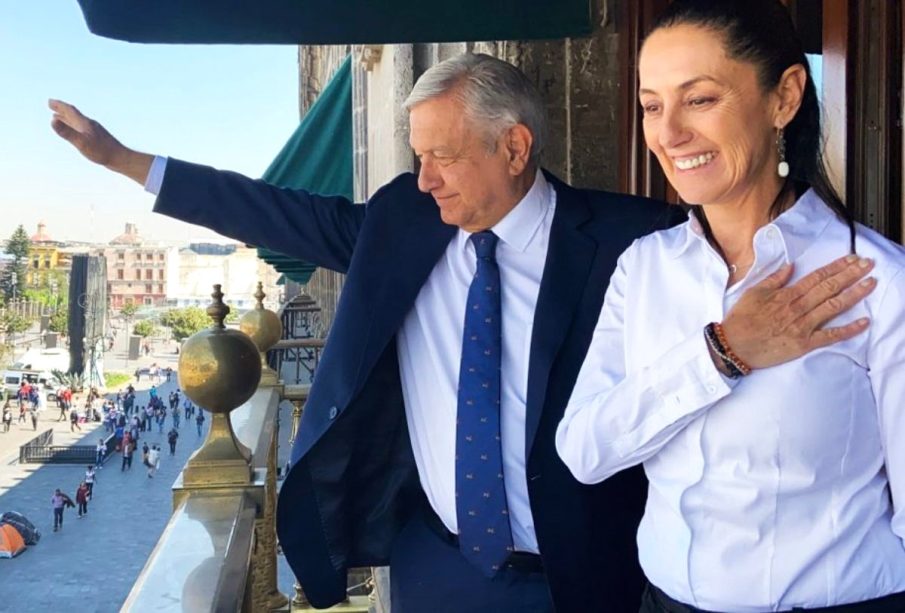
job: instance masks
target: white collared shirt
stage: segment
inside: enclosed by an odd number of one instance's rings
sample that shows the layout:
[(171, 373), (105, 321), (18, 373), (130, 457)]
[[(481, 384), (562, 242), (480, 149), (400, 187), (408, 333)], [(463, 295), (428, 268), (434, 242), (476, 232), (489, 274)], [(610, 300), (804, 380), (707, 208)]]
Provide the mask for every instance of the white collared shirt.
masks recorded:
[[(400, 368), (407, 421), (421, 484), (433, 509), (451, 532), (458, 533), (455, 497), (455, 450), (458, 383), (467, 293), (476, 269), (476, 255), (467, 232), (460, 229), (451, 241), (421, 289), (397, 336)], [(491, 229), (499, 238), (495, 255), (500, 269), (502, 297), (501, 439), (506, 492), (514, 545), (517, 550), (538, 552), (526, 478), (525, 419), (529, 358), (535, 309), (544, 268), (555, 203), (555, 191), (538, 170), (533, 186), (521, 202)]]
[[(455, 450), (458, 380), (467, 293), (476, 269), (476, 255), (467, 232), (460, 229), (435, 266), (420, 291), (397, 336), (400, 371), (409, 433), (421, 484), (433, 509), (451, 532), (458, 533), (455, 498)], [(529, 500), (526, 473), (526, 404), (529, 360), (534, 314), (545, 264), (551, 227), (556, 203), (556, 192), (538, 169), (533, 186), (526, 195), (492, 230), (499, 238), (496, 254), (501, 276), (502, 326), (503, 347), (501, 381), (501, 439), (506, 491), (514, 546), (517, 550), (538, 553), (538, 547)], [(145, 186), (150, 193), (159, 194), (168, 160), (159, 156), (154, 158)]]
[(793, 281), (849, 252), (849, 230), (811, 190), (791, 208), (754, 235), (755, 262), (749, 275), (727, 290), (727, 266), (706, 241), (696, 220), (638, 240), (623, 254), (612, 279), (590, 349), (555, 439), (559, 454), (581, 482), (597, 483), (625, 467), (643, 463), (650, 482), (648, 504), (637, 535), (641, 565), (650, 581), (673, 598), (704, 610), (742, 612), (826, 606), (861, 601), (905, 590), (905, 250), (866, 228), (858, 226), (857, 254), (875, 259), (876, 290), (861, 303), (828, 324), (839, 325), (867, 315), (872, 320), (868, 332), (778, 366), (759, 370), (738, 381), (725, 380), (712, 363), (702, 331), (707, 322), (721, 321), (743, 292), (788, 261), (795, 264)]

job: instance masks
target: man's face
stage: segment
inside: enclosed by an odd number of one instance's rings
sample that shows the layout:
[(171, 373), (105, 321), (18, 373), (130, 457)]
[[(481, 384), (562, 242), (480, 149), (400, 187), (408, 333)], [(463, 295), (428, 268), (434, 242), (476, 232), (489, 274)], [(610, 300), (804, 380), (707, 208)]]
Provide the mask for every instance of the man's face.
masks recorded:
[(512, 194), (516, 189), (505, 134), (497, 139), (495, 152), (490, 151), (486, 135), (465, 115), (462, 103), (453, 95), (447, 94), (418, 104), (410, 110), (410, 143), (421, 164), (418, 180), (419, 189), (433, 196), (439, 208), (442, 220), (470, 232), (485, 230), (498, 222), (514, 205)]

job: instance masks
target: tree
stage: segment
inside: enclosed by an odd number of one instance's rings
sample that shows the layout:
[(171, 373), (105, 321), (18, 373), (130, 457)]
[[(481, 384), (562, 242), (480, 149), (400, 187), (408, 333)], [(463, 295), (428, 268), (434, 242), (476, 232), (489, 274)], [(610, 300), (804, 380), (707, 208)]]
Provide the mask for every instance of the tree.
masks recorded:
[(48, 327), (50, 331), (64, 335), (68, 334), (68, 309), (61, 308), (51, 315)]
[(10, 237), (5, 252), (13, 257), (13, 261), (4, 268), (0, 280), (0, 291), (7, 302), (17, 295), (21, 294), (26, 282), (26, 272), (31, 242), (23, 226), (19, 225)]
[(31, 322), (28, 318), (11, 311), (6, 311), (0, 318), (0, 330), (2, 330), (8, 338), (12, 334), (18, 334), (26, 331), (31, 327)]
[(138, 306), (133, 303), (127, 303), (121, 307), (120, 312), (121, 316), (127, 319), (131, 319), (136, 314), (138, 310)]
[(133, 327), (133, 334), (145, 338), (156, 333), (156, 327), (151, 320), (140, 320)]
[(211, 320), (204, 309), (192, 306), (180, 309), (173, 309), (166, 312), (161, 316), (161, 323), (170, 329), (173, 335), (174, 339), (180, 342), (205, 328), (210, 326)]

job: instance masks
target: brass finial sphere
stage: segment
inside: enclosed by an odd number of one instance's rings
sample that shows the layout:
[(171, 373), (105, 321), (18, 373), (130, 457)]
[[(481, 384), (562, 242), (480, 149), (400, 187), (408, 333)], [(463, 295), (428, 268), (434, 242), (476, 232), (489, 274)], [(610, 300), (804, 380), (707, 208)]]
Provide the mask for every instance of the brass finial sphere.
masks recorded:
[(215, 413), (227, 413), (247, 401), (255, 392), (261, 377), (261, 361), (256, 344), (243, 332), (225, 328), (223, 321), (229, 312), (229, 307), (223, 303), (219, 285), (214, 285), (213, 300), (207, 311), (214, 321), (211, 327), (201, 331), (186, 340), (180, 352), (178, 373), (180, 385), (190, 399), (198, 405)]
[(264, 308), (263, 300), (266, 296), (263, 291), (261, 282), (259, 281), (255, 295), (257, 302), (254, 309), (250, 310), (241, 317), (239, 323), (239, 329), (250, 337), (260, 352), (265, 353), (282, 338), (282, 324), (279, 317), (271, 311)]

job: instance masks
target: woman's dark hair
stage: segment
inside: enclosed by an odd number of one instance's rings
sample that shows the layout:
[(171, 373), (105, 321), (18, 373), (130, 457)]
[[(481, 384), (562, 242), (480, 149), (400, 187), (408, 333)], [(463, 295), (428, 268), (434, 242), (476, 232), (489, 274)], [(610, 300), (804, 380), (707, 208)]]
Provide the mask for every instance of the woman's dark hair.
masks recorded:
[[(791, 66), (799, 64), (804, 67), (807, 77), (801, 105), (794, 118), (784, 129), (786, 141), (786, 159), (790, 168), (789, 176), (771, 208), (771, 217), (776, 217), (781, 211), (783, 196), (792, 188), (797, 198), (810, 187), (850, 229), (851, 252), (855, 253), (855, 228), (853, 216), (829, 180), (822, 150), (820, 110), (816, 89), (802, 45), (787, 8), (778, 0), (674, 0), (658, 18), (651, 31), (681, 25), (696, 26), (711, 30), (723, 37), (727, 55), (734, 60), (750, 63), (756, 67), (762, 88), (768, 92), (777, 86), (782, 75)], [(713, 243), (713, 235), (700, 206), (693, 206), (695, 215), (702, 224), (708, 239)]]

